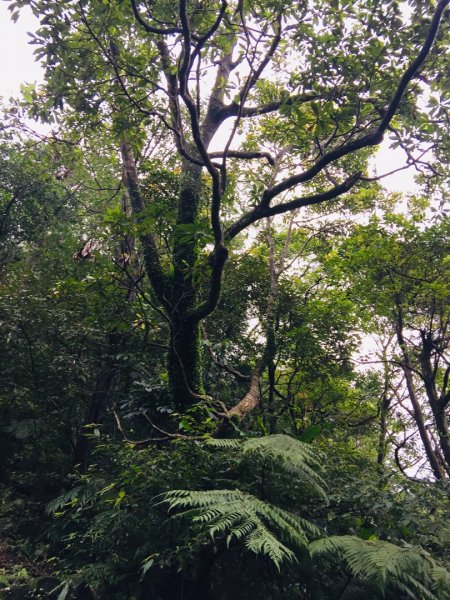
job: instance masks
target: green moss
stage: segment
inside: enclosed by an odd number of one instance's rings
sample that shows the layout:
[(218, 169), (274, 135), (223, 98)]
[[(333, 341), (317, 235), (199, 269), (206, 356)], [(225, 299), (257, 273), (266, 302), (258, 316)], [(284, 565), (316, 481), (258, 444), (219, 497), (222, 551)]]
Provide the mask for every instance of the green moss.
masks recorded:
[(192, 396), (190, 396), (189, 391), (199, 394), (204, 394), (202, 375), (202, 362), (200, 328), (198, 324), (183, 324), (174, 330), (171, 342), (172, 351), (169, 354), (169, 362), (168, 369), (170, 390), (174, 404), (179, 408), (185, 408), (194, 402)]

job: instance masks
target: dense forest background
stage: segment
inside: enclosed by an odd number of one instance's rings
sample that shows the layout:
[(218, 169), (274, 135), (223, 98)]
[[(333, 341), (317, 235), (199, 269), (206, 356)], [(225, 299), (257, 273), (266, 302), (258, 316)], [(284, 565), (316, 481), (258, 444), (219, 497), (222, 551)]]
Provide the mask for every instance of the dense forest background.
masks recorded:
[[(392, 599), (443, 600), (450, 598), (450, 278), (448, 198), (449, 124), (448, 1), (274, 0), (145, 0), (17, 0), (8, 3), (14, 21), (29, 6), (41, 23), (30, 39), (46, 70), (43, 86), (23, 85), (21, 98), (3, 102), (0, 140), (0, 598), (74, 600)], [(416, 172), (415, 194), (388, 193), (382, 182), (407, 170)], [(380, 172), (376, 152), (384, 138), (405, 158), (403, 166)]]

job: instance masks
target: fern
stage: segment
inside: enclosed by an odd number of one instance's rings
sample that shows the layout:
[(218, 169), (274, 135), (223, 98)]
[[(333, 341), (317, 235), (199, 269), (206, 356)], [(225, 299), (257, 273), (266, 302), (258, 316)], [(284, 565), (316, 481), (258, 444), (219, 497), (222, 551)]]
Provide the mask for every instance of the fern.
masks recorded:
[(218, 536), (226, 535), (227, 546), (234, 540), (243, 542), (246, 548), (254, 553), (266, 556), (271, 559), (278, 569), (283, 561), (293, 562), (296, 558), (294, 550), (306, 549), (309, 538), (319, 536), (319, 530), (311, 523), (249, 494), (236, 490), (191, 491), (185, 490), (174, 490), (165, 494), (164, 501), (169, 504), (170, 509), (186, 509), (181, 514), (192, 518), (193, 523), (206, 528), (213, 539)]
[(442, 567), (438, 566), (428, 553), (420, 549), (400, 547), (381, 540), (368, 541), (352, 536), (335, 536), (318, 540), (310, 544), (311, 556), (326, 555), (344, 562), (353, 577), (371, 585), (384, 595), (387, 590), (396, 590), (409, 598), (417, 600), (442, 600), (450, 598), (450, 573)]
[(284, 470), (294, 475), (298, 479), (308, 485), (318, 494), (326, 500), (325, 483), (320, 474), (323, 470), (320, 460), (320, 454), (310, 445), (286, 435), (278, 434), (256, 438), (251, 438), (243, 441), (237, 440), (208, 440), (207, 445), (220, 449), (241, 449), (244, 455), (258, 456), (281, 464)]
[(446, 570), (446, 569), (439, 565), (435, 565), (431, 571), (431, 576), (433, 591), (437, 594), (439, 598), (450, 599), (450, 572)]
[(220, 439), (210, 438), (205, 441), (206, 445), (219, 449), (239, 449), (243, 446), (241, 440), (235, 439)]

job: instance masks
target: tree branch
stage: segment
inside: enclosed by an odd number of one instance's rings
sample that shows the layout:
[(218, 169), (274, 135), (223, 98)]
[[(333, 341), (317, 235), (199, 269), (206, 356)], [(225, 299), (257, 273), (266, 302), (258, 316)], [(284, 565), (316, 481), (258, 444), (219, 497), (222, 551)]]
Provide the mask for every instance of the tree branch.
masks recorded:
[(144, 29), (148, 33), (160, 35), (171, 35), (179, 33), (182, 33), (182, 29), (175, 27), (164, 29), (154, 27), (147, 23), (142, 17), (137, 9), (136, 0), (130, 0), (133, 13), (135, 17), (138, 22)]
[[(139, 235), (143, 245), (146, 270), (153, 287), (156, 295), (163, 306), (168, 306), (167, 302), (169, 281), (162, 269), (157, 248), (156, 242), (151, 232)], [(128, 141), (122, 139), (120, 147), (124, 172), (124, 181), (128, 191), (133, 212), (138, 223), (142, 217), (141, 214), (145, 207), (140, 190), (135, 161), (131, 145)]]
[(250, 385), (248, 391), (240, 401), (227, 412), (228, 419), (235, 417), (241, 419), (259, 405), (260, 401), (260, 394), (259, 385), (262, 369), (262, 365), (258, 365), (253, 371), (250, 376)]
[(212, 264), (209, 293), (207, 300), (188, 315), (187, 320), (194, 322), (198, 322), (211, 314), (216, 307), (220, 299), (222, 283), (222, 275), (225, 264), (228, 257), (228, 250), (223, 243), (219, 243), (215, 248), (210, 259)]
[(215, 356), (213, 351), (209, 343), (209, 340), (207, 336), (205, 328), (202, 325), (201, 328), (202, 334), (207, 346), (208, 352), (214, 364), (223, 370), (232, 375), (241, 381), (249, 381), (250, 377), (249, 375), (246, 375), (229, 366), (228, 364), (222, 362)]
[[(226, 156), (230, 158), (234, 158), (246, 160), (259, 159), (263, 158), (267, 160), (271, 166), (275, 166), (275, 160), (273, 156), (268, 152), (260, 151), (245, 151), (229, 150), (226, 155)], [(210, 152), (209, 155), (212, 158), (221, 158), (224, 156), (224, 152)]]
[[(316, 100), (320, 98), (317, 94), (313, 94), (300, 94), (283, 98), (263, 105), (252, 107), (241, 107), (241, 117), (246, 118), (258, 116), (273, 112), (279, 109), (283, 106), (291, 106), (303, 104)], [(222, 108), (227, 117), (237, 116), (239, 109), (239, 103), (232, 103)]]
[(351, 189), (360, 178), (361, 173), (359, 172), (350, 177), (341, 184), (324, 192), (310, 196), (301, 197), (293, 200), (273, 207), (260, 204), (251, 211), (243, 216), (225, 231), (225, 240), (231, 240), (240, 232), (251, 224), (265, 217), (281, 214), (295, 209), (320, 203), (328, 200), (332, 200), (337, 198)]
[(364, 148), (380, 144), (383, 139), (384, 134), (397, 110), (405, 90), (424, 62), (429, 53), (437, 33), (443, 12), (448, 4), (448, 0), (441, 0), (436, 7), (429, 30), (422, 48), (416, 58), (404, 73), (378, 126), (373, 132), (369, 133), (358, 139), (349, 142), (325, 154), (311, 167), (305, 171), (287, 178), (265, 191), (263, 195), (262, 204), (266, 205), (277, 195), (297, 185), (311, 180), (329, 164), (347, 155)]

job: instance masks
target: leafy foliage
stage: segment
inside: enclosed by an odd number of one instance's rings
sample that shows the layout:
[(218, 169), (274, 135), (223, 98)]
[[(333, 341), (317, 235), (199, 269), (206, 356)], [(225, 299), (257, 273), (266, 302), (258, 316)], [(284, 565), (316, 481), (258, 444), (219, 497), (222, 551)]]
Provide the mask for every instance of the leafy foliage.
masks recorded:
[(336, 537), (333, 536), (311, 542), (310, 549), (313, 556), (325, 555), (342, 561), (353, 577), (367, 583), (375, 588), (382, 596), (388, 591), (406, 594), (409, 598), (434, 600), (439, 598), (444, 600), (449, 597), (450, 588), (444, 586), (444, 582), (448, 582), (450, 573), (436, 564), (429, 554), (420, 549), (411, 547), (400, 547), (381, 540), (364, 540), (350, 536)]
[[(449, 340), (448, 183), (443, 165), (448, 163), (447, 1), (311, 0), (191, 1), (9, 0), (13, 20), (28, 5), (41, 24), (30, 37), (45, 68), (44, 86), (24, 85), (22, 98), (6, 107), (0, 135), (0, 586), (20, 579), (19, 596), (167, 600), (222, 600), (244, 598), (252, 600), (448, 599), (450, 553)], [(417, 173), (417, 195), (406, 198), (384, 191), (372, 160), (384, 135)], [(33, 135), (29, 116), (52, 127)], [(10, 544), (18, 565), (3, 565)], [(47, 593), (39, 584), (40, 575), (49, 579)]]

